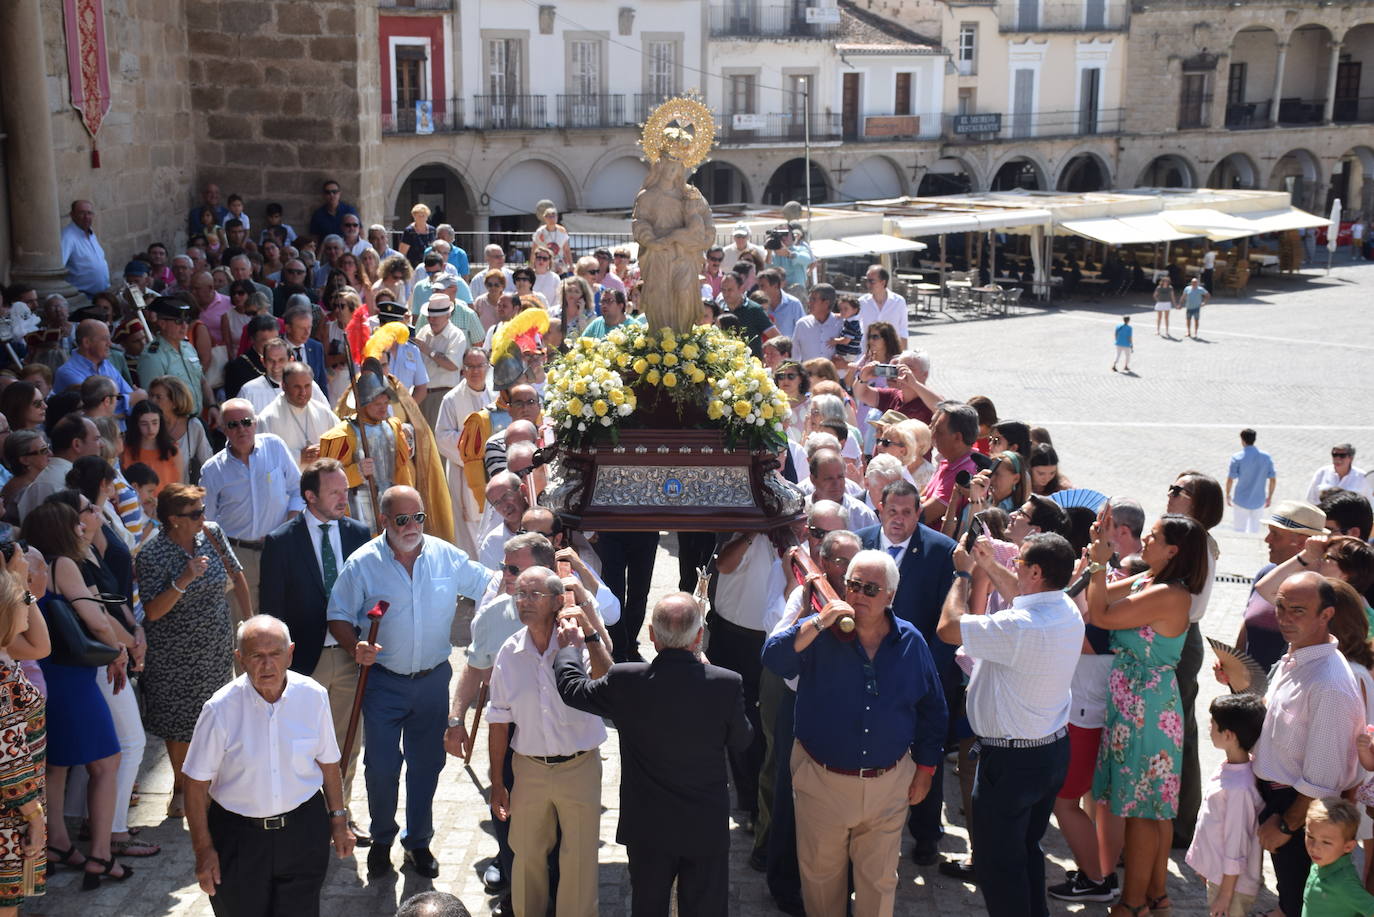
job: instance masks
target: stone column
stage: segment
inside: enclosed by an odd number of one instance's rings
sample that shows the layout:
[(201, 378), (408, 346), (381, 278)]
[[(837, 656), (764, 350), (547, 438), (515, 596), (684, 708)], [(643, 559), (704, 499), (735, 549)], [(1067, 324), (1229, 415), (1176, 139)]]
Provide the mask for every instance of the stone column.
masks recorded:
[(1344, 46), (1339, 42), (1334, 42), (1330, 48), (1329, 67), (1326, 97), (1324, 101), (1323, 123), (1330, 125), (1333, 121), (1335, 96), (1340, 55)]
[(1287, 42), (1281, 42), (1277, 45), (1278, 53), (1275, 80), (1271, 98), (1271, 107), (1269, 113), (1269, 124), (1274, 125), (1278, 124), (1280, 104), (1283, 88), (1284, 71), (1286, 64), (1286, 56), (1288, 48)]
[(40, 0), (13, 0), (0, 5), (0, 84), (5, 87), (7, 193), (12, 231), (11, 280), (32, 284), (41, 296), (56, 292), (76, 300), (80, 295), (66, 280), (66, 271), (61, 257), (60, 212), (47, 87)]

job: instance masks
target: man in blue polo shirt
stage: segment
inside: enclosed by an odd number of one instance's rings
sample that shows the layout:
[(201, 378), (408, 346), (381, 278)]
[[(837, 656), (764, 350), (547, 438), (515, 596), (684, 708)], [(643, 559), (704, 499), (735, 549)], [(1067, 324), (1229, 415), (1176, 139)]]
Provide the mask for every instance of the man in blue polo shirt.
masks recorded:
[(100, 375), (109, 378), (117, 388), (116, 417), (124, 419), (133, 406), (146, 397), (144, 390), (133, 388), (108, 358), (111, 350), (111, 336), (107, 324), (94, 319), (85, 319), (78, 324), (75, 334), (75, 353), (55, 372), (53, 387), (54, 392), (61, 392), (75, 385), (79, 386), (89, 376)]
[(71, 222), (61, 231), (61, 256), (67, 271), (67, 279), (76, 289), (89, 296), (108, 290), (110, 283), (109, 268), (104, 251), (93, 229), (94, 207), (90, 201), (78, 200), (72, 202), (70, 213)]
[(1239, 532), (1255, 532), (1259, 530), (1261, 510), (1270, 506), (1276, 483), (1276, 474), (1272, 457), (1255, 446), (1256, 431), (1247, 427), (1239, 433), (1243, 449), (1231, 457), (1226, 484), (1226, 502), (1233, 506), (1233, 528)]
[[(766, 639), (763, 663), (783, 679), (799, 677), (795, 707), (795, 743), (790, 751), (796, 812), (797, 848), (805, 909), (808, 914), (844, 914), (847, 908), (851, 865), (857, 914), (892, 913), (902, 832), (908, 806), (921, 802), (929, 792), (946, 735), (948, 716), (943, 690), (926, 642), (914, 626), (891, 612), (899, 576), (896, 563), (886, 552), (866, 549), (853, 556), (845, 580), (846, 601), (831, 601), (818, 616), (802, 605), (797, 621)], [(851, 636), (831, 627), (841, 615), (852, 615), (855, 625)]]

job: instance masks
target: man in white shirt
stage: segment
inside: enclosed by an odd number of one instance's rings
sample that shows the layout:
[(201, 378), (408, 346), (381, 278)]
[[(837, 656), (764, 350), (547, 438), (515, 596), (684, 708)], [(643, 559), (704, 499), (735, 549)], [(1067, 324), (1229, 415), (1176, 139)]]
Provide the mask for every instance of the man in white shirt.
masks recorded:
[[(282, 381), (280, 393), (262, 409), (258, 418), (260, 431), (278, 436), (283, 440), (302, 467), (318, 457), (320, 437), (340, 422), (334, 412), (314, 396), (318, 389), (309, 366), (301, 362), (286, 363), (281, 375)], [(245, 392), (253, 382), (244, 387)]]
[(252, 403), (236, 397), (222, 405), (223, 426), (227, 437), (227, 445), (203, 466), (200, 485), (205, 489), (206, 520), (219, 523), (240, 561), (249, 589), (250, 603), (256, 612), (259, 596), (260, 568), (264, 537), (303, 509), (305, 505), (299, 491), (300, 470), (295, 457), (282, 440), (275, 435), (255, 432), (256, 418)]
[(812, 501), (831, 501), (842, 506), (847, 518), (846, 529), (856, 532), (877, 524), (878, 520), (873, 510), (848, 493), (844, 459), (840, 453), (830, 448), (820, 448), (812, 453), (808, 462), (812, 492)]
[(1321, 492), (1326, 489), (1337, 488), (1355, 492), (1374, 502), (1374, 484), (1369, 479), (1366, 472), (1354, 466), (1353, 461), (1356, 454), (1355, 447), (1349, 443), (1340, 443), (1331, 448), (1331, 466), (1321, 466), (1314, 474), (1306, 496), (1306, 502), (1315, 505), (1321, 502)]
[(837, 299), (835, 288), (831, 284), (823, 283), (811, 288), (807, 302), (808, 314), (797, 320), (790, 335), (793, 343), (792, 358), (802, 364), (813, 358), (833, 359), (836, 346), (831, 342), (842, 334), (844, 321), (834, 310)]
[(65, 478), (76, 460), (86, 455), (98, 454), (101, 440), (95, 424), (88, 418), (75, 414), (70, 414), (55, 423), (50, 434), (52, 455), (46, 468), (38, 474), (21, 497), (18, 508), (21, 521), (33, 508), (41, 503), (50, 495), (66, 487)]
[(866, 336), (868, 326), (877, 321), (887, 322), (895, 329), (901, 349), (907, 348), (909, 322), (905, 298), (888, 290), (890, 274), (883, 266), (875, 264), (868, 268), (864, 281), (870, 291), (859, 298), (859, 316), (861, 329)]
[(488, 270), (497, 270), (501, 271), (505, 281), (504, 293), (514, 293), (515, 289), (510, 269), (506, 267), (504, 251), (500, 245), (489, 244), (484, 249), (485, 266), (478, 270), (469, 284), (470, 302), (476, 302), (480, 298), (486, 295), (485, 277)]
[(750, 231), (745, 223), (736, 223), (732, 230), (732, 245), (725, 247), (721, 264), (721, 271), (726, 272), (731, 271), (741, 255), (747, 251), (753, 251), (758, 257), (760, 264), (766, 263), (766, 251), (760, 246), (750, 242)]
[[(253, 407), (255, 414), (260, 414), (270, 405), (277, 400), (283, 386), (285, 369), (289, 362), (290, 343), (281, 338), (274, 338), (263, 346), (262, 355), (263, 373), (242, 385), (236, 396), (249, 402)], [(313, 379), (313, 370), (309, 396), (314, 403), (326, 410), (331, 409), (324, 393)]]
[(1264, 725), (1253, 752), (1253, 768), (1265, 806), (1259, 815), (1259, 841), (1271, 853), (1281, 911), (1290, 916), (1303, 912), (1303, 892), (1312, 863), (1305, 844), (1304, 828), (1308, 806), (1315, 799), (1339, 796), (1362, 780), (1354, 740), (1365, 728), (1365, 707), (1359, 684), (1329, 630), (1337, 599), (1335, 591), (1319, 573), (1308, 571), (1289, 577), (1279, 588), (1275, 603), (1278, 627), (1290, 648), (1276, 666), (1277, 675), (1268, 687)]
[(235, 656), (246, 672), (215, 693), (202, 709), (183, 765), (187, 823), (193, 846), (197, 879), (220, 917), (253, 917), (264, 914), (318, 914), (331, 841), (340, 860), (351, 855), (354, 845), (343, 803), (338, 748), (325, 689), (306, 677), (288, 669), (294, 648), (285, 623), (261, 614), (238, 626)]
[(970, 828), (974, 859), (987, 911), (992, 915), (1047, 914), (1044, 853), (1039, 846), (1069, 766), (1068, 725), (1072, 678), (1084, 637), (1084, 623), (1075, 605), (1063, 592), (1072, 576), (1076, 555), (1065, 537), (1047, 532), (1023, 538), (1017, 563), (1018, 594), (1011, 607), (992, 614), (971, 614), (968, 602), (974, 558), (959, 545), (954, 551), (955, 578), (943, 606), (937, 634), (945, 644), (961, 645), (974, 662), (967, 693), (967, 715), (981, 748), (975, 780)]
[(475, 494), (466, 479), (463, 458), (459, 450), (459, 442), (464, 425), (470, 415), (489, 407), (497, 398), (487, 385), (489, 363), (485, 351), (477, 347), (469, 347), (461, 358), (461, 380), (444, 395), (434, 426), (436, 445), (445, 459), (447, 483), (452, 504), (456, 544), (471, 556), (476, 555), (481, 533), (477, 530), (483, 513)]
[(499, 567), (506, 541), (518, 533), (523, 513), (529, 508), (520, 479), (507, 470), (494, 474), (486, 486), (485, 495), (491, 510), (491, 527), (483, 533), (477, 560), (493, 571)]
[(444, 397), (453, 386), (461, 384), (461, 361), (469, 345), (466, 336), (451, 320), (453, 301), (448, 296), (437, 294), (430, 298), (425, 307), (427, 323), (415, 332), (414, 343), (421, 355), (429, 382), (424, 400), (420, 404), (421, 412), (432, 430), (436, 425), (441, 403)]
[[(560, 645), (554, 630), (578, 627), (586, 644), (583, 656), (593, 678), (601, 678), (611, 666), (611, 655), (586, 610), (592, 603), (585, 589), (574, 578), (564, 582), (548, 567), (534, 566), (523, 571), (516, 580), (513, 597), (523, 628), (505, 642), (493, 664), (488, 720), (492, 810), (497, 819), (510, 821), (510, 843), (514, 856), (511, 884), (516, 914), (544, 914), (548, 904), (548, 856), (561, 832), (556, 913), (570, 917), (596, 917), (598, 910), (597, 862), (601, 795), (601, 765), (598, 749), (607, 736), (601, 718), (566, 707), (558, 694), (552, 666)], [(501, 767), (508, 747), (513, 749), (514, 790), (508, 794)], [(563, 590), (570, 589), (579, 608), (564, 609)]]

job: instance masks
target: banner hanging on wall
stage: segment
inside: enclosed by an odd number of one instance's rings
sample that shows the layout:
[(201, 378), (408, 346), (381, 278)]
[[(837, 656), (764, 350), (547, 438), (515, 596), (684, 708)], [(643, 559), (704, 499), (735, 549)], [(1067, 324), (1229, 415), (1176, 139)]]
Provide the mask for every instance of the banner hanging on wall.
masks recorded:
[(83, 124), (92, 138), (92, 166), (97, 169), (100, 164), (96, 138), (104, 118), (111, 106), (109, 68), (102, 0), (63, 0), (71, 104), (80, 112)]

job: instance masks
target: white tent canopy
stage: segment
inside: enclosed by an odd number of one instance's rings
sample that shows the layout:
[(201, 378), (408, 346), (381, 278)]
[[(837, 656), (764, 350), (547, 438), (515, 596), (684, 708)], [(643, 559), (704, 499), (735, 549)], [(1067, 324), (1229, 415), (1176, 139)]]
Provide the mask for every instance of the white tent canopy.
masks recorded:
[(1145, 214), (1137, 216), (1107, 217), (1085, 220), (1070, 220), (1057, 224), (1058, 229), (1110, 245), (1145, 244), (1189, 238), (1194, 234), (1179, 231), (1158, 214)]

